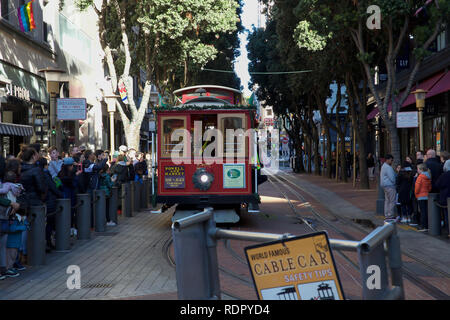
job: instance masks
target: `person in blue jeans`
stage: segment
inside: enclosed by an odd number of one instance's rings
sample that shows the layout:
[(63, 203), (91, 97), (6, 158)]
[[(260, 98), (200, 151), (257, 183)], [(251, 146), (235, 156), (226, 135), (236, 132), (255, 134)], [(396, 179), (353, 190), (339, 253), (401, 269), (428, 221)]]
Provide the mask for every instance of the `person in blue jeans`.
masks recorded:
[(10, 223), (9, 231), (7, 241), (7, 263), (6, 268), (8, 273), (14, 276), (18, 276), (18, 270), (26, 270), (21, 264), (16, 261), (18, 255), (18, 251), (22, 244), (22, 232), (27, 231), (27, 222), (18, 214), (16, 214), (14, 219)]

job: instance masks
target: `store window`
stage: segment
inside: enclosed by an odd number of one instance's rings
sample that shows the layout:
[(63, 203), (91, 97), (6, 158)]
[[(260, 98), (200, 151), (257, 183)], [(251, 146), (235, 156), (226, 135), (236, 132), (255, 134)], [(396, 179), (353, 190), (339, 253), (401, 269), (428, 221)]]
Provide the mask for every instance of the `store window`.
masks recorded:
[(187, 142), (186, 131), (186, 122), (186, 116), (177, 116), (165, 117), (163, 116), (161, 121), (162, 131), (160, 143), (161, 143), (161, 157), (166, 158), (175, 158), (186, 157), (187, 148), (186, 147)]
[(1, 18), (6, 19), (4, 20), (9, 20), (9, 16), (8, 5), (9, 0), (0, 0), (0, 10)]
[(424, 143), (425, 149), (431, 148), (435, 150), (439, 153), (439, 152), (444, 151), (447, 144), (447, 133), (446, 135), (447, 123), (445, 115), (433, 118), (424, 120), (424, 132), (427, 134), (424, 134)]
[(438, 52), (444, 49), (445, 49), (446, 45), (446, 31), (444, 30), (438, 35), (436, 39), (437, 45), (437, 50)]

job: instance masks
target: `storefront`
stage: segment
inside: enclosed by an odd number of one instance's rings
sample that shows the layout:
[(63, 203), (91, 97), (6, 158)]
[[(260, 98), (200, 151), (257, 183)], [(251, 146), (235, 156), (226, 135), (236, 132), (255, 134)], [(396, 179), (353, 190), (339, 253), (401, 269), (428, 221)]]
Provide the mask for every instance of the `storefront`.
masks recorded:
[[(424, 151), (430, 149), (434, 149), (438, 154), (442, 151), (450, 151), (450, 131), (449, 127), (450, 119), (450, 106), (449, 102), (450, 96), (450, 71), (441, 71), (421, 81), (410, 90), (413, 91), (419, 88), (427, 91), (423, 113)], [(403, 128), (398, 130), (401, 147), (401, 157), (403, 160), (407, 156), (414, 156), (419, 149), (419, 132), (418, 128)], [(379, 146), (380, 155), (390, 152), (390, 140), (389, 135), (386, 129), (383, 125), (379, 125), (380, 129), (380, 141)], [(402, 106), (400, 112), (406, 112), (417, 111), (414, 94), (410, 93), (406, 100)], [(375, 126), (378, 111), (375, 107), (366, 118)]]
[(5, 95), (0, 98), (0, 147), (3, 155), (17, 155), (20, 149), (20, 144), (39, 143), (44, 147), (48, 147), (48, 128), (49, 124), (48, 120), (49, 100), (46, 90), (46, 84), (45, 79), (8, 63), (0, 60), (0, 75), (12, 82), (6, 86)]

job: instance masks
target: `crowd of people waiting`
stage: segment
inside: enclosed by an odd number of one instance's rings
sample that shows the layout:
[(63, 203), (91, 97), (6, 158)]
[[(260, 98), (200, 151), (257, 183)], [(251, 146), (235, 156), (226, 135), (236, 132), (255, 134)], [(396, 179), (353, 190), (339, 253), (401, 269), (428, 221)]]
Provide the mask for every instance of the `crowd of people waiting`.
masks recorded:
[[(0, 280), (10, 277), (19, 277), (19, 271), (25, 270), (27, 251), (27, 233), (30, 227), (29, 218), (29, 210), (30, 206), (46, 205), (46, 231), (47, 253), (55, 249), (54, 242), (57, 202), (58, 198), (71, 199), (72, 210), (71, 227), (71, 236), (77, 236), (75, 213), (76, 193), (91, 193), (97, 189), (103, 189), (107, 198), (111, 195), (111, 187), (116, 186), (120, 188), (121, 184), (131, 181), (143, 182), (143, 176), (148, 174), (148, 168), (145, 154), (129, 148), (123, 145), (111, 155), (109, 151), (99, 150), (91, 151), (82, 146), (74, 146), (67, 152), (60, 152), (56, 147), (51, 147), (46, 150), (41, 150), (40, 144), (22, 145), (17, 157), (10, 155), (5, 158), (0, 155)], [(111, 221), (109, 215), (109, 208), (106, 207), (107, 226), (116, 226), (115, 222)]]
[(386, 220), (396, 220), (401, 223), (405, 223), (416, 227), (422, 232), (428, 231), (428, 208), (429, 194), (434, 193), (439, 194), (439, 200), (437, 204), (441, 209), (441, 226), (449, 231), (447, 200), (450, 196), (450, 153), (443, 151), (438, 157), (435, 150), (431, 149), (425, 153), (419, 150), (416, 154), (416, 161), (413, 161), (413, 156), (408, 156), (403, 163), (395, 168), (392, 167), (394, 160), (393, 155), (386, 155), (385, 160), (380, 173), (380, 186), (384, 189), (385, 199), (385, 203), (384, 212)]

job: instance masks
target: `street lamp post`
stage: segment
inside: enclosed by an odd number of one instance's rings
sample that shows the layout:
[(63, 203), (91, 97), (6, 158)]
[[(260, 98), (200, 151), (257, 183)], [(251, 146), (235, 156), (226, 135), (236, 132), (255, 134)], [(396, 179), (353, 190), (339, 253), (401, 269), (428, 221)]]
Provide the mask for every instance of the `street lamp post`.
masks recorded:
[(416, 101), (416, 106), (418, 110), (419, 126), (419, 146), (420, 150), (424, 150), (424, 145), (423, 124), (423, 110), (425, 106), (425, 101), (427, 90), (419, 89), (415, 90), (417, 91), (411, 92), (415, 95)]
[(109, 114), (110, 126), (110, 147), (111, 155), (114, 153), (115, 149), (115, 131), (114, 120), (114, 116), (116, 109), (115, 105), (117, 97), (118, 98), (120, 98), (120, 95), (116, 95), (112, 94), (113, 95), (108, 95), (104, 96), (107, 103), (107, 110)]
[(57, 116), (56, 111), (57, 107), (56, 102), (57, 95), (59, 94), (59, 86), (60, 82), (65, 81), (60, 77), (67, 72), (63, 70), (49, 67), (49, 68), (39, 70), (39, 72), (43, 72), (45, 75), (47, 86), (47, 91), (50, 96), (50, 129), (52, 132), (49, 136), (49, 144), (55, 146), (59, 149), (61, 146), (61, 130), (60, 125), (57, 121)]

